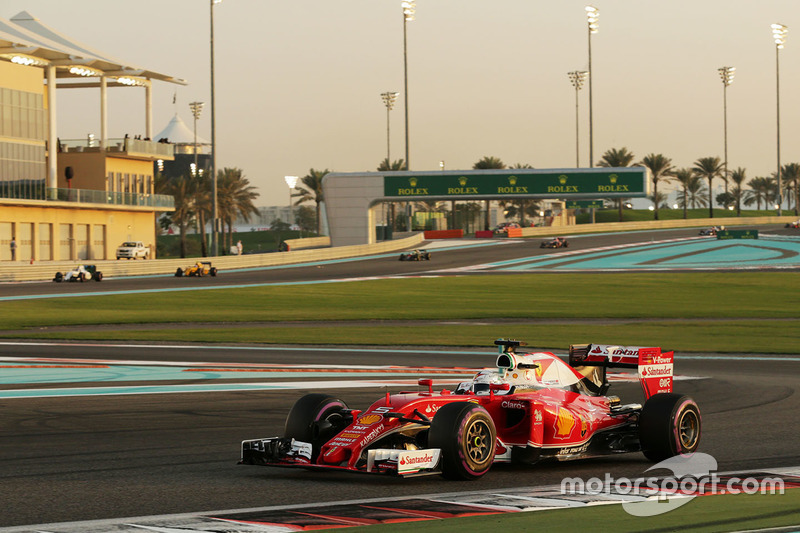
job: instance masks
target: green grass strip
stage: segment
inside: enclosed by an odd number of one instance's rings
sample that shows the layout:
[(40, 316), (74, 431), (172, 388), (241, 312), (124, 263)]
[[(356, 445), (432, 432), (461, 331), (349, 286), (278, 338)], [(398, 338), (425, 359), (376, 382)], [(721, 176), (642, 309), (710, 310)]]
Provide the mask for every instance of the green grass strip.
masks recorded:
[(212, 327), (194, 328), (186, 326), (160, 329), (105, 330), (60, 332), (26, 332), (15, 337), (43, 339), (197, 342), (224, 343), (363, 345), (490, 346), (493, 338), (508, 337), (524, 340), (537, 348), (564, 350), (570, 344), (594, 342), (628, 345), (652, 345), (684, 352), (800, 353), (800, 319), (774, 322), (758, 321), (666, 321), (605, 324), (504, 324), (482, 325), (469, 324), (393, 325), (344, 325), (340, 323), (328, 326), (281, 325), (277, 327), (238, 327), (230, 328)]
[(796, 298), (800, 287), (800, 277), (794, 272), (732, 273), (543, 274), (395, 279), (326, 284), (251, 287), (247, 288), (7, 301), (0, 307), (0, 325), (4, 330), (42, 326), (182, 322), (315, 321), (342, 320), (445, 320), (495, 318), (797, 318)]
[(784, 526), (800, 526), (800, 490), (788, 489), (785, 494), (765, 495), (724, 495), (699, 497), (673, 511), (653, 517), (637, 517), (627, 514), (621, 505), (599, 505), (577, 508), (502, 514), (476, 517), (456, 518), (419, 522), (371, 525), (364, 527), (347, 528), (351, 532), (388, 533), (411, 533), (423, 530), (427, 533), (441, 533), (457, 531), (501, 531), (510, 532), (533, 531), (564, 532), (583, 531), (611, 531), (615, 533), (656, 532), (680, 531), (684, 533), (697, 533), (753, 530)]

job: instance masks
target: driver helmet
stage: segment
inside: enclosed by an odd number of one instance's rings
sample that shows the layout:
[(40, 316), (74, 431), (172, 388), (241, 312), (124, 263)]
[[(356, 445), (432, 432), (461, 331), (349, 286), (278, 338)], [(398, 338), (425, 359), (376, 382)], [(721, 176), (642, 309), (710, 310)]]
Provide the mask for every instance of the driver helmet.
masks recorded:
[(502, 384), (508, 382), (501, 377), (500, 373), (496, 370), (485, 370), (478, 373), (473, 380), (473, 392), (476, 394), (489, 394), (490, 390), (490, 385), (495, 384)]

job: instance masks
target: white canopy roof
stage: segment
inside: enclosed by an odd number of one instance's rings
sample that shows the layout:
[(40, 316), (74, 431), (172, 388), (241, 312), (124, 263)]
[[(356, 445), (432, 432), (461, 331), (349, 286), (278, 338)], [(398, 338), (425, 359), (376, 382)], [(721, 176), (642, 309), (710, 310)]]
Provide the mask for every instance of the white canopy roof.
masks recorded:
[(70, 73), (70, 67), (84, 67), (110, 77), (150, 80), (154, 79), (175, 84), (188, 85), (185, 80), (138, 67), (108, 56), (62, 34), (46, 25), (26, 11), (22, 11), (10, 20), (0, 19), (0, 60), (10, 61), (15, 57), (22, 57), (40, 62), (37, 66), (54, 65), (58, 68), (56, 74), (57, 78), (84, 78), (80, 74)]
[[(171, 143), (176, 144), (184, 144), (193, 145), (195, 141), (193, 130), (187, 126), (183, 120), (176, 113), (167, 126), (160, 132), (154, 136), (154, 140), (165, 138)], [(208, 145), (211, 143), (197, 135), (197, 145)]]

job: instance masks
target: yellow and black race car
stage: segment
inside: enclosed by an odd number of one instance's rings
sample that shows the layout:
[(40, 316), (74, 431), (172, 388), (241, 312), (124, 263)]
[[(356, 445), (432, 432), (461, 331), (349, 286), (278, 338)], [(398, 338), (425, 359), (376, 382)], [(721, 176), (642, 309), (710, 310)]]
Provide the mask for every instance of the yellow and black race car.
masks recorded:
[(217, 272), (217, 268), (213, 267), (210, 261), (198, 261), (193, 265), (184, 269), (178, 267), (175, 273), (175, 277), (190, 276), (194, 276), (201, 277), (207, 275), (216, 276)]

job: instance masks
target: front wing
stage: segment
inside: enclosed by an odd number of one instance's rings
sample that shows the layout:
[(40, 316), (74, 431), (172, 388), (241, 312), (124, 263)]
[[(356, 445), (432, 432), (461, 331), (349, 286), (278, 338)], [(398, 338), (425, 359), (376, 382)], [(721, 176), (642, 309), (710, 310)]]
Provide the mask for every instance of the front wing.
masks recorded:
[(406, 477), (440, 474), (441, 449), (436, 448), (416, 450), (374, 449), (367, 450), (367, 461), (363, 468), (312, 463), (312, 444), (289, 438), (274, 437), (242, 441), (241, 458), (238, 464), (285, 467), (300, 467), (309, 469), (340, 470), (363, 473), (377, 473), (390, 474)]

